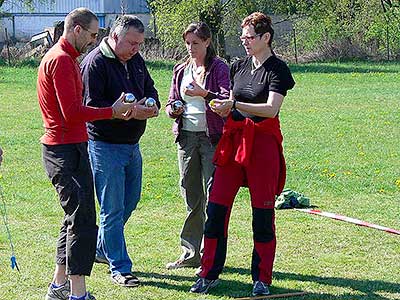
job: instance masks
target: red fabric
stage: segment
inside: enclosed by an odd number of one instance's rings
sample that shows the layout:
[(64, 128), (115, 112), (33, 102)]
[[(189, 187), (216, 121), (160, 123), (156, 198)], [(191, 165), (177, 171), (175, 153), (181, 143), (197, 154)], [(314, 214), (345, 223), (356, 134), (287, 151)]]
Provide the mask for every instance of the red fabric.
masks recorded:
[(42, 60), (38, 70), (37, 93), (45, 129), (45, 134), (41, 137), (41, 142), (48, 145), (78, 143), (87, 141), (88, 137), (85, 122), (103, 119), (110, 119), (112, 116), (112, 108), (96, 108), (83, 106), (82, 97), (83, 86), (79, 66), (76, 59), (80, 54), (67, 40), (61, 37), (58, 43), (51, 48)]
[(214, 265), (216, 254), (218, 238), (208, 238), (204, 237), (204, 254), (201, 259), (201, 272), (198, 277), (206, 278), (207, 275)]
[[(231, 207), (240, 186), (247, 186), (249, 189), (252, 207), (264, 209), (274, 209), (275, 197), (278, 191), (280, 176), (280, 155), (277, 143), (274, 136), (260, 132), (254, 136), (253, 145), (253, 149), (257, 149), (257, 151), (253, 151), (249, 165), (244, 167), (232, 159), (222, 166), (217, 166), (213, 178), (213, 184), (210, 191), (209, 200), (211, 202), (226, 206)], [(236, 149), (241, 141), (233, 135), (232, 147)]]
[[(225, 124), (222, 137), (218, 144), (213, 161), (218, 166), (223, 166), (232, 161), (232, 160), (244, 167), (249, 167), (251, 157), (254, 156), (253, 149), (256, 132), (265, 133), (271, 135), (275, 138), (279, 148), (280, 163), (279, 174), (279, 179), (277, 185), (276, 195), (279, 195), (283, 190), (286, 178), (286, 167), (282, 145), (283, 138), (280, 129), (279, 118), (269, 118), (256, 124), (251, 119), (246, 118), (242, 121), (235, 121), (229, 116)], [(235, 152), (234, 148), (234, 144), (239, 144)], [(268, 153), (261, 154), (267, 156)], [(245, 182), (244, 185), (248, 185)]]

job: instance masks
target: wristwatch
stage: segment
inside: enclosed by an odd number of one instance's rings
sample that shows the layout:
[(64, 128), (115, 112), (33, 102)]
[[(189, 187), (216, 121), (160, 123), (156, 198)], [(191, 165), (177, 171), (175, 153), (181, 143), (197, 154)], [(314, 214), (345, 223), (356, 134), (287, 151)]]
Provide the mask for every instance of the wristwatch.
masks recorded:
[(230, 109), (235, 110), (236, 110), (236, 99), (233, 99), (233, 101), (232, 108)]

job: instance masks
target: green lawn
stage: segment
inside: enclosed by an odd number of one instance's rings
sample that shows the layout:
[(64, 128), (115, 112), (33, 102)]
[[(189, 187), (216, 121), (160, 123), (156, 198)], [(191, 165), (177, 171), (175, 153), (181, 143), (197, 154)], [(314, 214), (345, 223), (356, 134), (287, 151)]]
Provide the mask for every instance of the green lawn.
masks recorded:
[[(325, 211), (338, 213), (400, 230), (400, 88), (400, 66), (396, 64), (360, 63), (298, 65), (291, 66), (297, 85), (286, 98), (280, 113), (288, 171), (287, 187), (308, 195), (312, 204)], [(187, 292), (194, 280), (194, 269), (167, 271), (164, 267), (166, 263), (177, 258), (180, 252), (178, 235), (185, 215), (185, 209), (179, 195), (176, 150), (170, 129), (172, 121), (163, 112), (159, 118), (150, 120), (141, 144), (144, 160), (144, 181), (142, 201), (126, 227), (127, 244), (134, 263), (134, 268), (143, 283), (139, 288), (125, 289), (112, 284), (105, 266), (96, 264), (88, 283), (89, 288), (98, 299), (229, 299), (248, 296), (252, 285), (249, 269), (252, 249), (250, 207), (247, 190), (242, 190), (236, 200), (231, 222), (227, 261), (221, 284), (207, 296), (193, 295)], [(5, 152), (0, 181), (7, 204), (9, 223), (21, 272), (12, 271), (9, 265), (10, 250), (4, 225), (0, 222), (0, 300), (20, 300), (43, 299), (48, 283), (52, 278), (56, 238), (62, 214), (54, 189), (46, 177), (42, 166), (39, 139), (43, 132), (42, 123), (36, 99), (36, 68), (10, 68), (2, 66), (0, 70), (0, 144)], [(308, 295), (297, 299), (400, 299), (400, 236), (343, 222), (290, 210), (279, 210), (276, 217), (278, 242), (272, 293), (306, 291)], [(152, 63), (150, 69), (164, 105), (167, 98), (171, 77), (172, 64)]]

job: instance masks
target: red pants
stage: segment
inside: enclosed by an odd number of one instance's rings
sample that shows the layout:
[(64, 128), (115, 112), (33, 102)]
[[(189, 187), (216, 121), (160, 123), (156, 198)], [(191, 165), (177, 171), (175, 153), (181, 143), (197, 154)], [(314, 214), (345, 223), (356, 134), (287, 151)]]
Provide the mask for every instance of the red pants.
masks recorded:
[[(236, 194), (241, 186), (248, 186), (251, 198), (253, 239), (254, 244), (251, 269), (253, 281), (259, 280), (271, 285), (273, 264), (275, 255), (276, 243), (274, 217), (274, 207), (275, 197), (278, 191), (278, 185), (281, 163), (281, 157), (277, 140), (273, 135), (261, 132), (257, 132), (254, 137), (251, 156), (249, 164), (245, 167), (234, 161), (233, 156), (225, 165), (216, 167), (207, 210), (207, 220), (204, 235), (204, 251), (202, 259), (202, 270), (200, 277), (211, 279), (217, 279), (222, 270), (226, 258), (227, 236), (230, 213)], [(232, 138), (233, 146), (235, 150), (241, 141), (239, 134)]]

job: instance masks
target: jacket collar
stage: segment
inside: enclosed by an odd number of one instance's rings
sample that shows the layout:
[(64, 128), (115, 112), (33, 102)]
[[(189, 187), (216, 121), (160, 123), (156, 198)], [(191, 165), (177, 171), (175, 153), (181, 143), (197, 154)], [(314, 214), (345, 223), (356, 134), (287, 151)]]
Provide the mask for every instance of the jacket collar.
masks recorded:
[(99, 46), (100, 52), (106, 57), (114, 59), (118, 59), (117, 58), (114, 52), (108, 43), (108, 37), (104, 37)]

